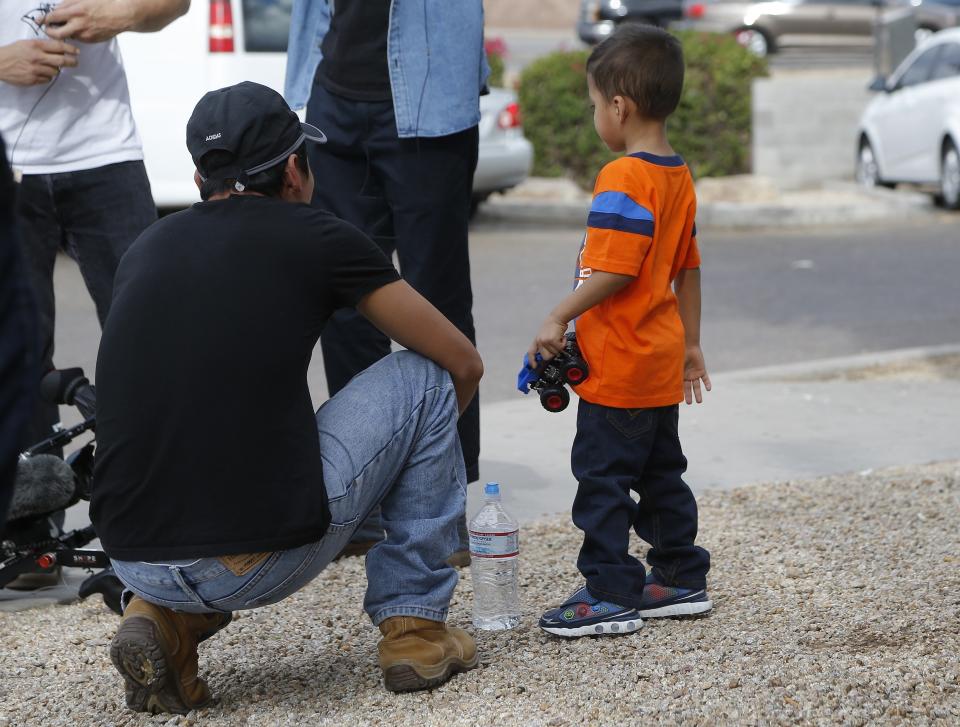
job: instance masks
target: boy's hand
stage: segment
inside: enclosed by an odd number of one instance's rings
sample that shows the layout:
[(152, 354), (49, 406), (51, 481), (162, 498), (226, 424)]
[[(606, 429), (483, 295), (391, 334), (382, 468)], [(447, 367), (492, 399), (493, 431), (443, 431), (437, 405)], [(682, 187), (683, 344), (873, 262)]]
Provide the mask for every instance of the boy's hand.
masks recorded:
[(539, 332), (527, 352), (531, 365), (535, 365), (536, 353), (540, 352), (544, 360), (551, 359), (564, 349), (565, 342), (564, 338), (567, 328), (567, 324), (549, 317), (544, 321)]
[(685, 403), (689, 405), (695, 400), (698, 404), (702, 402), (701, 379), (706, 390), (711, 391), (711, 383), (706, 370), (703, 354), (699, 346), (687, 346), (685, 356), (683, 381)]

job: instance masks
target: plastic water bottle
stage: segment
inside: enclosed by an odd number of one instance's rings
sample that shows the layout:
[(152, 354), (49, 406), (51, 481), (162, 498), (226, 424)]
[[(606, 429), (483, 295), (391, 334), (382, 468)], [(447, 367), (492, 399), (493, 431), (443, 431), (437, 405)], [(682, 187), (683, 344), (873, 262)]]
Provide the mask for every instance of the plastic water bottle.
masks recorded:
[(469, 523), (469, 531), (472, 582), (474, 587), (474, 603), (473, 624), (477, 629), (492, 630), (510, 629), (519, 625), (521, 615), (518, 586), (519, 523), (502, 508), (499, 483), (488, 483), (485, 487), (485, 504)]

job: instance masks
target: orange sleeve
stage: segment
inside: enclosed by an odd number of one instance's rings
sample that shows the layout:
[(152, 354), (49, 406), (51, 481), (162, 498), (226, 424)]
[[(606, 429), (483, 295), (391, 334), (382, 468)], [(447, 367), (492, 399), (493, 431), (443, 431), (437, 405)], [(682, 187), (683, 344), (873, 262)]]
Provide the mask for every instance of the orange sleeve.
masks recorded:
[(681, 268), (685, 269), (698, 268), (701, 264), (701, 257), (699, 251), (696, 235), (696, 227), (694, 224), (693, 232), (684, 258), (681, 264)]
[(607, 272), (635, 276), (639, 273), (643, 260), (651, 246), (656, 224), (653, 201), (649, 192), (641, 189), (629, 189), (636, 186), (615, 162), (606, 166), (598, 177), (588, 219), (584, 247), (581, 260), (583, 266)]

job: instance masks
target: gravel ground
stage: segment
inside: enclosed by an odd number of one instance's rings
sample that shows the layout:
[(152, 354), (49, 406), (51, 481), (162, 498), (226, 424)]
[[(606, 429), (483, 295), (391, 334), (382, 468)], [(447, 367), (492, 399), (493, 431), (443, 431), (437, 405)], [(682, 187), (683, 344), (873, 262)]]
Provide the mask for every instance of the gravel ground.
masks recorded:
[[(574, 588), (578, 532), (561, 517), (525, 528), (522, 534), (524, 626), (512, 632), (478, 634), (483, 666), (431, 692), (394, 696), (382, 689), (376, 658), (377, 634), (359, 608), (365, 579), (358, 557), (333, 565), (308, 588), (280, 605), (245, 614), (201, 649), (201, 668), (222, 703), (184, 717), (134, 715), (124, 710), (121, 684), (108, 659), (108, 644), (118, 622), (99, 602), (0, 614), (0, 727), (31, 725), (515, 725), (637, 724), (644, 722), (688, 724), (960, 724), (960, 535), (960, 461), (703, 494), (701, 498), (701, 542), (713, 552), (711, 584), (715, 613), (704, 618), (651, 621), (635, 635), (563, 641), (538, 631), (534, 618)], [(465, 574), (452, 609), (451, 623), (469, 625), (470, 575)]]

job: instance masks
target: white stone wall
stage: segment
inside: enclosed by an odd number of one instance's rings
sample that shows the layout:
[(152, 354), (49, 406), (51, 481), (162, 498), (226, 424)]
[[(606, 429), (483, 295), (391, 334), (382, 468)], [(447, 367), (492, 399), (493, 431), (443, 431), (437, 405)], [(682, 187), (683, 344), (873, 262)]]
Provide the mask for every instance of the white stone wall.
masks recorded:
[(869, 72), (825, 72), (783, 73), (771, 78), (759, 79), (753, 85), (753, 105), (752, 165), (754, 174), (776, 180), (785, 188), (800, 187), (827, 180), (853, 178), (858, 125), (860, 116), (873, 94), (866, 89), (871, 80)]

